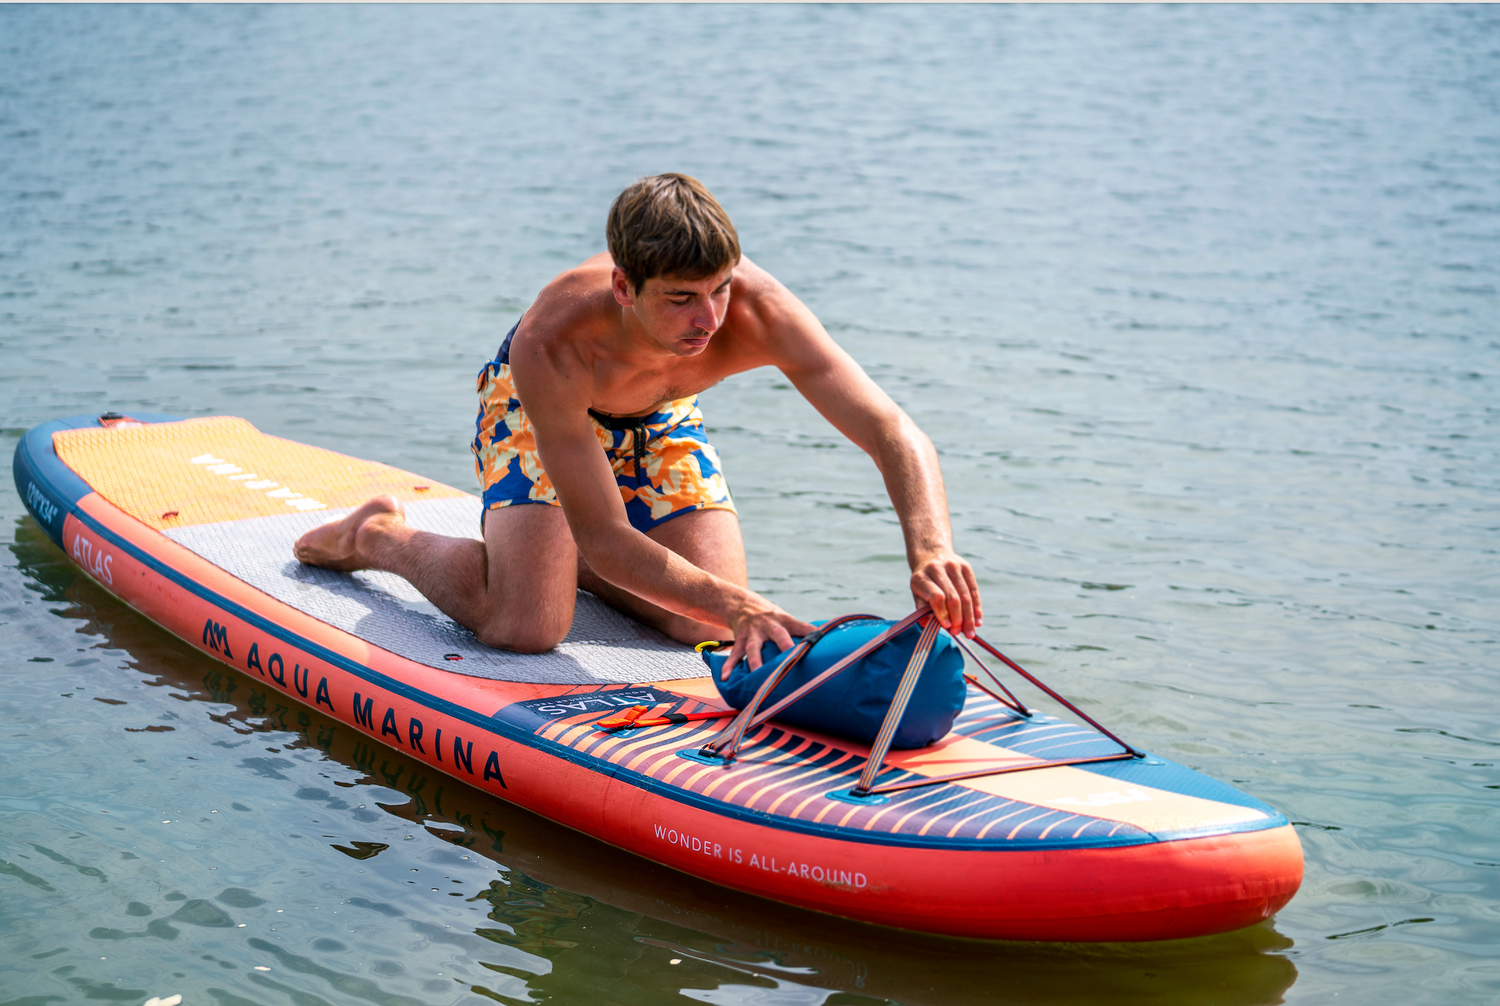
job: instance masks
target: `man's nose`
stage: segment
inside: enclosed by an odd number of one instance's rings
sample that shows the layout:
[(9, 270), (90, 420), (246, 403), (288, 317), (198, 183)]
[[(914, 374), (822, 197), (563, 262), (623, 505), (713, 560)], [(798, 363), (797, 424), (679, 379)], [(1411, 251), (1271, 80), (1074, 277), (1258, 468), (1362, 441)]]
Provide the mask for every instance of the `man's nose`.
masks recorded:
[(710, 300), (700, 305), (699, 311), (694, 314), (693, 325), (703, 331), (713, 333), (722, 324), (723, 316), (714, 302)]

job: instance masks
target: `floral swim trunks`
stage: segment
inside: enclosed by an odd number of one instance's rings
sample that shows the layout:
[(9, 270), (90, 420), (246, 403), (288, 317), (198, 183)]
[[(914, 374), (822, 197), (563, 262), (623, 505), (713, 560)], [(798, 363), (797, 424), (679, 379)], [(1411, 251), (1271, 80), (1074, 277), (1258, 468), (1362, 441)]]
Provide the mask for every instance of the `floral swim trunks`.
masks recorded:
[[(612, 417), (590, 410), (591, 424), (611, 464), (630, 524), (644, 533), (677, 516), (703, 509), (735, 510), (716, 449), (708, 442), (695, 396), (673, 401), (657, 412), (637, 417)], [(537, 452), (533, 429), (517, 398), (510, 373), (509, 350), (516, 327), (511, 328), (498, 353), (478, 374), (477, 389), (480, 400), (473, 449), (485, 511), (518, 504), (561, 505)]]

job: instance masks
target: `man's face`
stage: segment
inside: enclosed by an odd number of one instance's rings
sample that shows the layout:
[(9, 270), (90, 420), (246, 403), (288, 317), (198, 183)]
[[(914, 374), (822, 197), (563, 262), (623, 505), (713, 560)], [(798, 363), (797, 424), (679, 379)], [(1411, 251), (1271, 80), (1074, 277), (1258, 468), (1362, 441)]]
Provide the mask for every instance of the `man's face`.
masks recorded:
[[(704, 279), (689, 280), (671, 276), (655, 277), (646, 281), (639, 292), (631, 291), (621, 271), (616, 269), (616, 297), (627, 306), (632, 306), (644, 329), (660, 345), (677, 356), (690, 357), (700, 354), (708, 345), (712, 336), (723, 325), (729, 302), (733, 268)], [(622, 285), (627, 296), (623, 300), (620, 296)]]

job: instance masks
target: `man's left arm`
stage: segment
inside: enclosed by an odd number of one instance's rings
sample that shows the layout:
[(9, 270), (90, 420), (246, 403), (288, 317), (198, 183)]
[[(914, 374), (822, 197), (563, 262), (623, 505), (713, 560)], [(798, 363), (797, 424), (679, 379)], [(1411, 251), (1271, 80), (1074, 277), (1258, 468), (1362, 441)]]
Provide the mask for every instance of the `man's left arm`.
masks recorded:
[(809, 309), (772, 279), (777, 289), (767, 292), (756, 311), (773, 362), (816, 409), (846, 437), (870, 455), (881, 474), (903, 530), (914, 599), (930, 604), (943, 627), (970, 637), (983, 622), (980, 595), (972, 566), (954, 551), (945, 490), (937, 455), (929, 438), (830, 336)]

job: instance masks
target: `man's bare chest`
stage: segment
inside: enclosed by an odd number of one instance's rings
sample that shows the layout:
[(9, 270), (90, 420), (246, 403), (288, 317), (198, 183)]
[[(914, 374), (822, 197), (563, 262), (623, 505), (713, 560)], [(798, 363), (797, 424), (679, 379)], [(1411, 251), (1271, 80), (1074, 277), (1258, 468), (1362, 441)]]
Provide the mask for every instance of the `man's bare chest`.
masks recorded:
[(657, 370), (611, 374), (596, 382), (591, 407), (596, 411), (613, 416), (645, 415), (658, 410), (667, 403), (694, 396), (718, 383), (724, 377), (714, 368), (694, 366), (670, 370)]
[(613, 416), (625, 416), (644, 415), (658, 410), (670, 402), (693, 397), (713, 385), (717, 381), (673, 383), (658, 380), (650, 383), (643, 382), (635, 384), (596, 390), (592, 407), (596, 411)]

